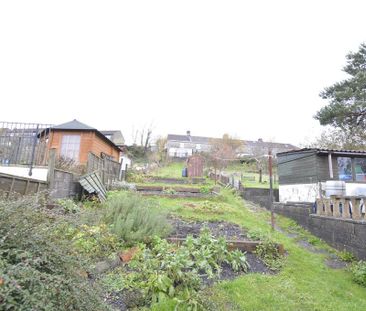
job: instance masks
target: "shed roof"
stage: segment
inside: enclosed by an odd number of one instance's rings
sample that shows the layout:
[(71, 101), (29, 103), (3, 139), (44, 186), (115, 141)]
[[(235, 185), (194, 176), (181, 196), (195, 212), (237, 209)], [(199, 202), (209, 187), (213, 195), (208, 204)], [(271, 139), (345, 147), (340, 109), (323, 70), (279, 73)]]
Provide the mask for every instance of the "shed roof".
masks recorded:
[(96, 129), (79, 121), (75, 119), (74, 120), (58, 125), (52, 127), (52, 129), (63, 130), (96, 130)]
[(319, 154), (327, 154), (332, 153), (330, 154), (347, 155), (359, 155), (366, 156), (366, 151), (354, 150), (338, 149), (334, 149), (314, 148), (302, 148), (302, 149), (286, 151), (287, 152), (281, 152), (276, 155), (279, 156), (279, 157), (283, 155), (283, 156), (291, 154), (304, 153), (309, 153), (313, 152)]

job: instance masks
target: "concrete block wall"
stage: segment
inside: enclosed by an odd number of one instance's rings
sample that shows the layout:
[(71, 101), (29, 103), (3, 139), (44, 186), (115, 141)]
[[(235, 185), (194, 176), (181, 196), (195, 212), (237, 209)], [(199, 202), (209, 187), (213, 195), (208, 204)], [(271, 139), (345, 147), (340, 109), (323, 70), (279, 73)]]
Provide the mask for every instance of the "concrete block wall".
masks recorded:
[(55, 169), (54, 173), (54, 177), (50, 184), (50, 194), (52, 198), (56, 199), (74, 197), (78, 197), (81, 192), (81, 187), (79, 183), (74, 179), (73, 173), (68, 172)]
[(312, 204), (310, 203), (287, 202), (287, 203), (274, 203), (274, 209), (276, 213), (283, 215), (296, 221), (300, 225), (338, 250), (345, 250), (350, 252), (360, 259), (366, 259), (366, 220), (358, 221), (350, 219), (343, 219), (332, 217), (312, 214)]
[[(267, 208), (270, 208), (269, 195), (269, 189), (255, 188), (249, 188), (245, 187), (241, 192), (241, 196), (246, 200), (253, 202)], [(273, 192), (273, 198), (276, 203), (279, 199), (279, 194), (278, 189), (274, 189)]]

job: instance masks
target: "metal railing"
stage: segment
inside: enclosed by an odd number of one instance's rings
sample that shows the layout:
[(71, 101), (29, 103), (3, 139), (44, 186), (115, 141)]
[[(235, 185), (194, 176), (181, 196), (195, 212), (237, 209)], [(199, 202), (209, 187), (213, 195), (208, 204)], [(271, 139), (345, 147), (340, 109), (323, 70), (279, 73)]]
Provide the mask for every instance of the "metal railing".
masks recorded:
[(29, 166), (31, 168), (36, 165), (45, 165), (47, 145), (46, 139), (42, 138), (42, 134), (46, 129), (51, 127), (51, 124), (28, 123), (0, 121), (0, 165), (22, 165)]

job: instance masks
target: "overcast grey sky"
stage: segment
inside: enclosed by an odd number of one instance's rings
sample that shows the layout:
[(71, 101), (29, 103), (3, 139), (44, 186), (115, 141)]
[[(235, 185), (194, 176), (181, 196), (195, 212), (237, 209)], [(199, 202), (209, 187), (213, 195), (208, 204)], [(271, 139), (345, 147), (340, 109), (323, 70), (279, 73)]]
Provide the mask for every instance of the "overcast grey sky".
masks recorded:
[(121, 129), (128, 140), (132, 130), (153, 122), (155, 134), (182, 133), (189, 129), (195, 135), (219, 137), (226, 132), (244, 139), (263, 139), (298, 144), (318, 133), (320, 127), (312, 117), (319, 108), (326, 103), (317, 96), (323, 88), (346, 77), (341, 70), (345, 63), (345, 53), (356, 50), (366, 37), (366, 1), (198, 1), (89, 1), (0, 1), (0, 120), (59, 124), (75, 118), (99, 129)]

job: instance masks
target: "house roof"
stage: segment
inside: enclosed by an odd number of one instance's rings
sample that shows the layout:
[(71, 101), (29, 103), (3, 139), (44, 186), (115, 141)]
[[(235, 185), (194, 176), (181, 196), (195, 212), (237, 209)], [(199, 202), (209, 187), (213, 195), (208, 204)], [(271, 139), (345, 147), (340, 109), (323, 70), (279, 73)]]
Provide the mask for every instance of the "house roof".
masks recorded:
[(110, 138), (115, 144), (120, 145), (124, 145), (125, 141), (124, 137), (121, 131), (119, 130), (102, 130), (104, 131), (100, 131), (103, 135), (107, 136), (107, 135), (112, 137)]
[(210, 142), (213, 138), (198, 136), (184, 135), (168, 134), (167, 139), (169, 141), (187, 142), (191, 142), (200, 144), (206, 144)]
[[(206, 144), (210, 143), (210, 141), (218, 138), (203, 137), (199, 136), (181, 135), (172, 134), (168, 134), (167, 139), (168, 141), (189, 142), (201, 144)], [(291, 144), (281, 143), (263, 142), (265, 141), (260, 140), (256, 141), (242, 140), (241, 141), (245, 147), (259, 147), (264, 148), (269, 147), (276, 148), (293, 149), (295, 150), (299, 148)]]
[(327, 154), (332, 153), (330, 154), (347, 155), (359, 155), (366, 156), (366, 151), (354, 150), (338, 149), (334, 149), (314, 148), (302, 148), (302, 149), (286, 151), (287, 152), (281, 152), (276, 155), (278, 156), (291, 154), (302, 153), (309, 153), (313, 152), (319, 154)]

